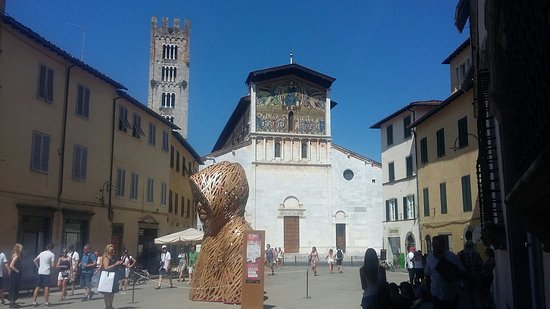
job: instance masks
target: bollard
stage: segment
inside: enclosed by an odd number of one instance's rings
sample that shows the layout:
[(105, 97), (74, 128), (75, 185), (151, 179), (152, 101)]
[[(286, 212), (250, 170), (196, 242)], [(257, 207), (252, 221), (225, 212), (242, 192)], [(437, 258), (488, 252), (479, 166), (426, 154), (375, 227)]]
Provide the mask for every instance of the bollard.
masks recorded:
[(294, 259), (295, 267), (297, 264), (297, 258), (295, 254)]
[(309, 273), (309, 269), (307, 269), (306, 272), (306, 299), (309, 299), (308, 291), (308, 287)]
[(351, 256), (351, 266), (353, 266), (353, 256)]
[(137, 278), (134, 278), (132, 286), (132, 303), (134, 303), (135, 286), (137, 279)]

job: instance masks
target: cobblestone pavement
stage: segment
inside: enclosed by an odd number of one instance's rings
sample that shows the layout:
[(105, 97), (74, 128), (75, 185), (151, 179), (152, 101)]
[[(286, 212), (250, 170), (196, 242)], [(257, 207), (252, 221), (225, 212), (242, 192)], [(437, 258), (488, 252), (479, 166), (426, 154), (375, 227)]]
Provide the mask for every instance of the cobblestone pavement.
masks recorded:
[[(358, 271), (359, 267), (345, 267), (342, 274), (330, 274), (326, 266), (322, 264), (318, 271), (319, 276), (314, 276), (307, 266), (287, 266), (277, 269), (274, 276), (265, 276), (264, 295), (264, 309), (275, 308), (279, 309), (336, 308), (340, 309), (359, 308), (362, 294)], [(160, 308), (164, 309), (177, 308), (238, 308), (238, 306), (215, 303), (193, 302), (188, 299), (189, 285), (173, 280), (174, 288), (170, 288), (164, 279), (162, 289), (156, 290), (157, 280), (153, 279), (144, 285), (136, 285), (134, 293), (130, 290), (115, 295), (114, 307), (120, 309), (149, 308)], [(96, 294), (91, 301), (82, 302), (83, 290), (79, 289), (74, 296), (68, 296), (65, 301), (59, 302), (59, 292), (55, 291), (50, 295), (50, 307), (61, 308), (77, 308), (81, 309), (104, 308), (102, 296)], [(407, 274), (402, 272), (387, 272), (388, 281), (399, 283), (408, 279)], [(28, 307), (32, 309), (32, 301), (30, 295), (24, 293), (18, 302), (22, 308)], [(44, 298), (41, 293), (38, 299), (39, 307), (44, 307)]]

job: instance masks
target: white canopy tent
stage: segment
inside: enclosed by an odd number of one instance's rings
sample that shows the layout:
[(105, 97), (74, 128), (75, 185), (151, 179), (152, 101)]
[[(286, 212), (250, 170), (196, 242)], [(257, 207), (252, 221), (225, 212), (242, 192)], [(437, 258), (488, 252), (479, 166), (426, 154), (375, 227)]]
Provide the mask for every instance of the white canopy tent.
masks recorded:
[(165, 245), (173, 244), (190, 241), (202, 241), (204, 233), (194, 228), (189, 228), (185, 230), (160, 237), (154, 239), (155, 244), (160, 245), (167, 244)]

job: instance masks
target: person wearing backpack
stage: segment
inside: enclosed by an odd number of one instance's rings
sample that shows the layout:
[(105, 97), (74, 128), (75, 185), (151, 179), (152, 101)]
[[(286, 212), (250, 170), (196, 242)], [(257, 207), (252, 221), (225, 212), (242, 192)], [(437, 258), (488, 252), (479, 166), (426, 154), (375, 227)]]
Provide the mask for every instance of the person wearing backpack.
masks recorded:
[(342, 273), (342, 262), (344, 258), (344, 256), (343, 252), (339, 246), (337, 246), (336, 259), (336, 264), (338, 269), (338, 273)]

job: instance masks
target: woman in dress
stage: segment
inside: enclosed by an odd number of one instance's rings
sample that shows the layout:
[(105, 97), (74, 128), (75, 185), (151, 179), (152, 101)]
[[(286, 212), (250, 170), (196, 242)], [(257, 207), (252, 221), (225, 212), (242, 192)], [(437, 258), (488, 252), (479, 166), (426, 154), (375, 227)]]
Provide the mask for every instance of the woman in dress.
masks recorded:
[(333, 249), (329, 249), (328, 255), (327, 255), (325, 259), (326, 259), (328, 263), (329, 271), (332, 275), (333, 272), (333, 268), (335, 259), (335, 255), (334, 254)]
[[(104, 254), (102, 260), (102, 270), (113, 272), (117, 272), (118, 268), (122, 263), (122, 261), (118, 260), (115, 254), (115, 249), (113, 244), (109, 244), (105, 247)], [(114, 298), (114, 294), (119, 291), (119, 287), (117, 283), (118, 276), (115, 274), (115, 279), (113, 285), (111, 293), (102, 292), (104, 296), (105, 309), (114, 309), (112, 305)]]
[(10, 272), (10, 291), (9, 295), (10, 303), (10, 308), (17, 308), (21, 307), (16, 302), (18, 298), (20, 286), (20, 283), (22, 275), (22, 253), (23, 247), (20, 243), (16, 243), (12, 251), (12, 256), (11, 261), (9, 266), (11, 271)]
[(60, 301), (64, 301), (66, 294), (66, 286), (69, 279), (70, 258), (68, 257), (68, 253), (67, 249), (63, 249), (59, 258), (57, 262), (56, 268), (60, 269), (59, 270), (58, 278), (58, 282), (57, 284), (61, 292)]
[(179, 276), (177, 281), (180, 282), (181, 282), (185, 281), (184, 276), (184, 272), (186, 265), (187, 255), (185, 252), (184, 248), (182, 247), (180, 252), (178, 255), (179, 262), (178, 265)]
[(276, 251), (277, 253), (277, 267), (280, 268), (283, 266), (284, 253), (280, 246), (278, 247)]
[(363, 309), (372, 308), (384, 308), (387, 301), (388, 295), (385, 295), (388, 291), (384, 289), (387, 283), (385, 269), (379, 265), (378, 257), (375, 250), (371, 248), (368, 248), (365, 253), (364, 264), (360, 269), (360, 276), (363, 294), (361, 305)]
[(319, 260), (319, 256), (316, 247), (312, 247), (312, 250), (310, 254), (309, 253), (309, 258), (311, 265), (313, 273), (314, 271), (314, 276), (317, 276), (317, 267)]

